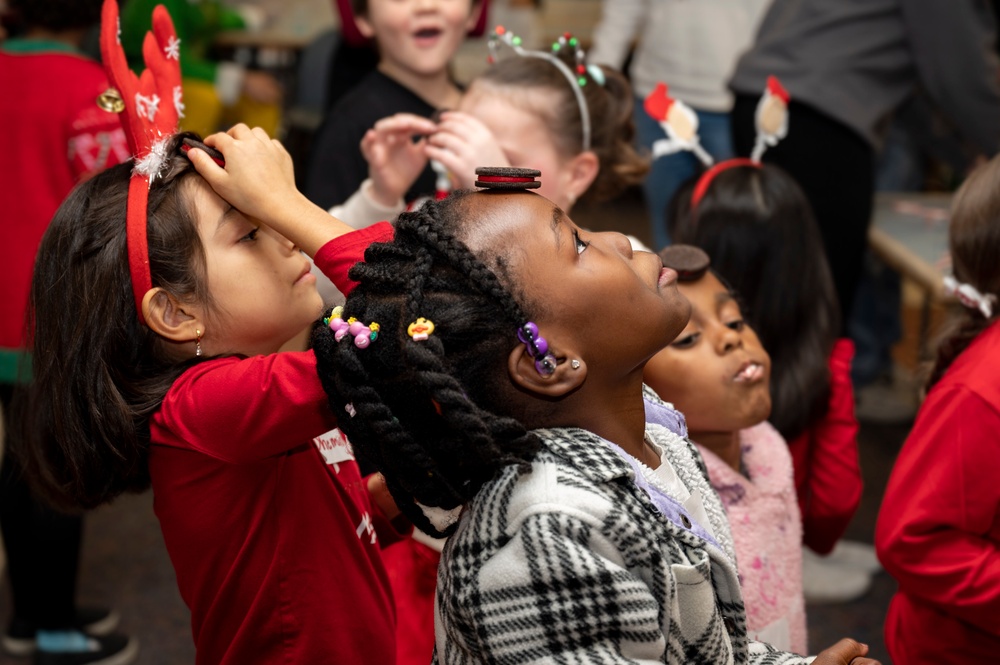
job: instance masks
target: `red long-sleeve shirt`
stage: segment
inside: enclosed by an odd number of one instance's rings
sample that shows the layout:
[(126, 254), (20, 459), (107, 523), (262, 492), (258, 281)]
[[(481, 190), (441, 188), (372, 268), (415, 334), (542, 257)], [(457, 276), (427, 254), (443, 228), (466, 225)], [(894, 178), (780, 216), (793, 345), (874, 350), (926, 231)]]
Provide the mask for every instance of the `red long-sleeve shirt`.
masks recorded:
[(23, 337), (25, 317), (35, 257), (43, 235), (59, 205), (76, 184), (91, 174), (129, 158), (128, 146), (117, 115), (98, 109), (95, 98), (109, 87), (101, 66), (64, 43), (34, 39), (10, 39), (0, 45), (0, 138), (4, 153), (0, 163), (0, 225), (4, 238), (0, 245), (0, 382), (15, 382), (18, 378), (18, 363), (26, 343)]
[[(378, 539), (389, 543), (397, 534), (370, 498), (346, 440), (333, 429), (336, 423), (317, 375), (315, 355), (311, 351), (206, 361), (191, 368), (174, 383), (151, 422), (152, 442), (149, 461), (157, 514), (182, 596), (190, 609), (198, 664), (295, 663), (393, 663), (396, 658), (392, 594), (381, 562)], [(391, 238), (391, 226), (381, 224), (332, 240), (317, 253), (316, 264), (345, 292), (351, 288), (345, 274), (371, 242)]]
[(804, 544), (821, 555), (830, 552), (843, 534), (860, 504), (863, 488), (859, 464), (857, 439), (858, 425), (854, 413), (854, 398), (850, 375), (854, 346), (849, 339), (839, 339), (834, 345), (829, 362), (831, 374), (831, 389), (828, 412), (817, 424), (788, 444), (792, 456), (796, 488), (802, 516)]
[(971, 343), (929, 393), (918, 414), (912, 430), (899, 455), (889, 481), (876, 528), (876, 547), (881, 562), (900, 585), (891, 603), (885, 625), (886, 644), (894, 663), (995, 663), (1000, 655), (1000, 473), (1000, 381), (1000, 324), (995, 323)]

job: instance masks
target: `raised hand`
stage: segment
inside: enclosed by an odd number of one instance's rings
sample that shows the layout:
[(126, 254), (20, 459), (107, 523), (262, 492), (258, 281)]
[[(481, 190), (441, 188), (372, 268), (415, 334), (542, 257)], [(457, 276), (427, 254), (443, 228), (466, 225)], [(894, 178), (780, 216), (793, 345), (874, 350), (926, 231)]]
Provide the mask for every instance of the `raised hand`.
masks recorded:
[(510, 166), (510, 163), (491, 131), (479, 120), (465, 113), (454, 111), (441, 113), (441, 118), (436, 132), (427, 139), (426, 153), (429, 158), (439, 161), (446, 167), (456, 181), (455, 185), (460, 188), (472, 188), (476, 179), (475, 169), (480, 166)]
[[(401, 113), (381, 119), (366, 133), (361, 142), (361, 150), (369, 166), (369, 176), (372, 181), (372, 193), (378, 203), (387, 207), (395, 206), (410, 188), (426, 166), (428, 159), (425, 152), (426, 136), (436, 131), (437, 125), (428, 118), (406, 113)], [(416, 142), (413, 137), (420, 137)]]

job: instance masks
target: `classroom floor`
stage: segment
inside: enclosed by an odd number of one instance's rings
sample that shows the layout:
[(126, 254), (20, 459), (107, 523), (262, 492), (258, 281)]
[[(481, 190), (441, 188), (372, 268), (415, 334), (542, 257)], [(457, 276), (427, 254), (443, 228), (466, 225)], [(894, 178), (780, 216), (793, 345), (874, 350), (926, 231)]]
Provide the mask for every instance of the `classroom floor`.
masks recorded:
[[(194, 662), (188, 612), (176, 588), (174, 576), (152, 508), (152, 494), (126, 496), (88, 516), (78, 597), (82, 604), (111, 604), (123, 614), (122, 631), (138, 636), (141, 648), (140, 662), (149, 665), (182, 665)], [(884, 573), (880, 573), (869, 593), (860, 600), (845, 604), (808, 607), (810, 645), (813, 650), (831, 645), (843, 636), (849, 636), (871, 645), (871, 655), (889, 664), (882, 637), (882, 620), (896, 584)], [(882, 426), (862, 423), (860, 438), (861, 459), (865, 480), (865, 491), (861, 506), (846, 535), (853, 540), (871, 542), (878, 509), (892, 463), (907, 433), (907, 426)], [(648, 240), (641, 200), (634, 193), (613, 205), (577, 210), (574, 218), (581, 224), (597, 230), (614, 228)], [(10, 610), (10, 601), (4, 580), (0, 594), (0, 626), (6, 626)], [(0, 664), (28, 664), (29, 660), (0, 656)]]

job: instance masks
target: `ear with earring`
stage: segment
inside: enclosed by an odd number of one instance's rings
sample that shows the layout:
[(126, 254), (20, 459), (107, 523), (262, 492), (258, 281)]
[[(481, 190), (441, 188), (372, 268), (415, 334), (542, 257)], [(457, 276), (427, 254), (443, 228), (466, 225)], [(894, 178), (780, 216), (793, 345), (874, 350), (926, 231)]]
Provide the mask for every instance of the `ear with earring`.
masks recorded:
[(203, 352), (202, 353), (201, 341), (202, 333), (200, 329), (196, 329), (196, 357), (201, 357)]

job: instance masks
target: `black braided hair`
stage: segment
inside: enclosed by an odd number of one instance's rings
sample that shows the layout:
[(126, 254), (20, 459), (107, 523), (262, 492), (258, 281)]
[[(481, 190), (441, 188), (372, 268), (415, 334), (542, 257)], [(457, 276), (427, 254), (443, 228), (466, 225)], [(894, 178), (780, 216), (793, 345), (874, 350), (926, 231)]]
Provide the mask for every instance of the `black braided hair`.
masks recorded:
[[(360, 456), (384, 474), (387, 486), (403, 513), (421, 530), (442, 537), (453, 529), (437, 530), (416, 504), (451, 509), (466, 503), (502, 468), (515, 464), (526, 470), (540, 443), (514, 417), (513, 390), (507, 377), (507, 356), (518, 343), (515, 330), (528, 319), (518, 302), (490, 268), (456, 237), (467, 216), (471, 192), (460, 192), (399, 216), (394, 241), (369, 246), (364, 261), (351, 268), (350, 277), (359, 283), (347, 299), (342, 316), (380, 324), (378, 338), (363, 350), (355, 346), (350, 335), (337, 343), (329, 326), (316, 326), (313, 337), (319, 375), (342, 429)], [(425, 341), (413, 341), (406, 328), (420, 316), (436, 324), (433, 333)]]

